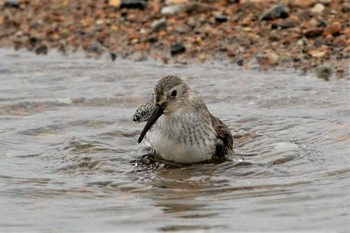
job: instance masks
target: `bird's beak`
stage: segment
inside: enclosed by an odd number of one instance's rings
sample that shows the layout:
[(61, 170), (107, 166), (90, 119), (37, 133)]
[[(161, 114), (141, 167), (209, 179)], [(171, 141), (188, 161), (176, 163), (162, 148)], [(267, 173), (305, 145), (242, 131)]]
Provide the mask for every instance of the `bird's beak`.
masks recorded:
[(160, 105), (156, 105), (155, 109), (152, 114), (144, 128), (138, 140), (138, 143), (140, 143), (143, 139), (145, 135), (147, 132), (160, 116), (163, 114), (164, 110)]

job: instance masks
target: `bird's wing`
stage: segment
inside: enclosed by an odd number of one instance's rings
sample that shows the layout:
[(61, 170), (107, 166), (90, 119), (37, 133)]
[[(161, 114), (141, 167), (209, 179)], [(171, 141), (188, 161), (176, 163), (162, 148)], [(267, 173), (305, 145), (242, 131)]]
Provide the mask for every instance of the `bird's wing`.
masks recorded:
[(223, 156), (233, 151), (233, 138), (231, 132), (227, 126), (219, 119), (210, 114), (212, 124), (217, 134), (217, 135), (221, 142), (218, 143), (216, 147), (216, 154), (219, 156)]

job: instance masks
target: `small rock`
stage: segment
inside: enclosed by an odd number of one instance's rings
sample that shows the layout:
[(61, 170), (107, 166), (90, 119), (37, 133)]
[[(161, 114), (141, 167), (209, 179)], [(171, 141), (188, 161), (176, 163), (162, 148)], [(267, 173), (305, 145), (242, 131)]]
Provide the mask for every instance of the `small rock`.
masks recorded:
[(189, 0), (166, 0), (165, 3), (165, 5), (173, 5), (184, 4), (189, 2)]
[(287, 18), (289, 15), (289, 9), (286, 7), (282, 5), (278, 5), (272, 8), (266, 13), (262, 16), (261, 20), (273, 20), (279, 18)]
[(207, 4), (203, 2), (199, 1), (191, 1), (185, 6), (187, 7), (186, 12), (191, 15), (196, 14), (206, 13), (207, 12), (217, 10), (213, 5), (214, 4)]
[(338, 37), (336, 39), (335, 37), (334, 44), (336, 47), (346, 47), (347, 45), (347, 41), (345, 39)]
[(4, 7), (10, 7), (19, 8), (20, 5), (19, 0), (5, 0), (4, 3)]
[(319, 36), (323, 33), (324, 29), (322, 28), (311, 28), (304, 32), (305, 37), (310, 38), (314, 38)]
[(339, 34), (339, 33), (341, 29), (341, 25), (340, 23), (336, 21), (337, 22), (333, 22), (330, 26), (326, 27), (323, 33), (323, 36), (326, 37), (329, 35), (333, 35), (334, 36), (338, 34)]
[(238, 60), (237, 60), (236, 64), (239, 66), (243, 66), (244, 64), (244, 59), (240, 59)]
[(173, 15), (183, 12), (185, 12), (187, 8), (184, 4), (178, 4), (180, 5), (176, 5), (166, 6), (161, 9), (161, 14), (164, 15)]
[(146, 1), (144, 0), (122, 0), (120, 6), (120, 8), (132, 9), (136, 9), (143, 10), (146, 8)]
[(185, 46), (183, 44), (179, 43), (174, 43), (176, 44), (172, 44), (171, 47), (171, 55), (174, 56), (185, 52), (186, 50)]
[(302, 38), (297, 41), (297, 45), (303, 47), (307, 45), (307, 40), (304, 38)]
[(110, 56), (112, 61), (115, 61), (117, 57), (116, 53), (112, 52), (110, 52)]
[(153, 36), (149, 36), (151, 37), (148, 37), (147, 41), (150, 43), (155, 43), (159, 40), (155, 37)]
[(326, 7), (322, 4), (319, 3), (317, 4), (310, 10), (314, 13), (319, 14), (323, 12), (325, 8)]
[(198, 55), (198, 58), (201, 63), (204, 63), (207, 58), (208, 57), (204, 54), (202, 53)]
[(315, 47), (319, 47), (325, 44), (322, 38), (320, 37), (316, 38), (314, 41), (314, 45)]
[(321, 58), (325, 56), (327, 54), (328, 50), (324, 48), (320, 47), (319, 49), (309, 50), (307, 53), (313, 57), (316, 58)]
[(280, 29), (285, 29), (295, 27), (297, 25), (295, 21), (287, 19), (285, 20), (283, 20), (280, 26), (282, 28)]
[(278, 64), (279, 60), (280, 57), (274, 52), (270, 52), (267, 54), (267, 58), (269, 62), (269, 63), (273, 65)]
[(228, 19), (226, 15), (220, 14), (216, 14), (215, 17), (215, 21), (218, 23), (222, 23), (227, 21)]
[(41, 45), (39, 46), (34, 50), (36, 54), (40, 55), (41, 54), (46, 55), (48, 52), (48, 47), (45, 45)]
[(346, 28), (342, 31), (342, 34), (346, 36), (348, 38), (350, 38), (350, 27)]
[(121, 3), (121, 0), (109, 0), (108, 5), (113, 7), (117, 7), (116, 8), (120, 7)]
[(320, 3), (326, 5), (330, 4), (332, 1), (333, 0), (319, 0)]
[(312, 17), (313, 19), (313, 12), (312, 14), (311, 10), (307, 10), (309, 9), (305, 10), (304, 10), (298, 13), (298, 16), (299, 20), (304, 21), (304, 20), (307, 21), (311, 19)]
[(102, 51), (103, 50), (101, 45), (96, 43), (93, 43), (92, 45), (91, 43), (87, 49), (88, 52), (93, 53), (101, 53)]
[(273, 24), (271, 25), (271, 29), (275, 29), (282, 30), (294, 27), (298, 24), (292, 20), (285, 19), (287, 20), (283, 20), (280, 24)]
[(305, 8), (309, 7), (315, 4), (316, 2), (316, 0), (294, 0), (293, 5), (298, 7)]
[(269, 40), (273, 42), (274, 41), (279, 41), (281, 39), (278, 33), (270, 33), (269, 38)]
[(347, 3), (343, 5), (342, 8), (342, 12), (346, 13), (350, 13), (350, 3)]
[(319, 65), (321, 66), (316, 67), (315, 71), (318, 78), (325, 79), (323, 80), (329, 81), (330, 78), (333, 72), (332, 68), (324, 65)]
[(163, 19), (156, 20), (151, 24), (152, 32), (157, 32), (166, 28), (167, 24), (166, 19), (162, 18)]

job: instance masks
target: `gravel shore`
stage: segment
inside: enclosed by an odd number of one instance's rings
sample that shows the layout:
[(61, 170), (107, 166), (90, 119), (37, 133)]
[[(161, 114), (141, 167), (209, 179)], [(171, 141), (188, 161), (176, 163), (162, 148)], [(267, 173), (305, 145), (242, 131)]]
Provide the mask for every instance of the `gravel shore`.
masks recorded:
[(110, 0), (100, 1), (86, 0), (4, 0), (0, 8), (0, 47), (13, 47), (17, 49), (25, 48), (38, 54), (47, 54), (51, 48), (66, 52), (82, 49), (92, 56), (108, 53), (113, 60), (119, 57), (133, 59), (156, 59), (165, 62), (183, 62), (228, 61), (247, 69), (257, 65), (262, 69), (276, 68), (292, 68), (306, 72), (316, 70), (319, 77), (330, 72), (338, 78), (349, 78), (350, 50), (350, 1), (346, 0), (225, 0), (192, 0)]

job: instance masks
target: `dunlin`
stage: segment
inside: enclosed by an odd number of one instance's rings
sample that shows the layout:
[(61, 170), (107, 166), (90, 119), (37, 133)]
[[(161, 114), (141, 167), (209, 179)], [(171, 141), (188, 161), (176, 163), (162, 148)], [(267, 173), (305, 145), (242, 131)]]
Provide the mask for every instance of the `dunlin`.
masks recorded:
[(157, 156), (164, 160), (177, 163), (187, 164), (208, 161), (215, 158), (226, 158), (226, 155), (233, 153), (233, 141), (231, 132), (223, 122), (211, 114), (203, 100), (193, 91), (189, 87), (183, 80), (175, 76), (167, 76), (158, 81), (153, 90), (153, 97), (145, 104), (139, 107), (134, 115), (133, 120), (138, 122), (143, 121), (147, 122), (138, 140), (139, 144), (145, 138), (153, 148)]

